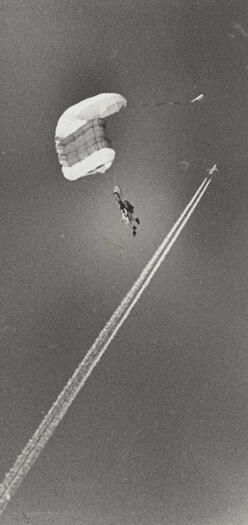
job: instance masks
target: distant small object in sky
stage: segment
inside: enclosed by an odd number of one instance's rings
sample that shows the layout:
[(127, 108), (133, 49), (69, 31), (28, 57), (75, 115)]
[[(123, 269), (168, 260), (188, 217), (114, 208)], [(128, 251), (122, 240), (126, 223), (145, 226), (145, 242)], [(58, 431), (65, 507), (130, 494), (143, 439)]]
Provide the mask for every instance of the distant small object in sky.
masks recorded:
[[(156, 102), (152, 104), (156, 106), (177, 105), (188, 105), (189, 103), (193, 103), (199, 101), (201, 101), (204, 97), (206, 95), (202, 94), (199, 94), (198, 96), (191, 100), (190, 100), (187, 98), (186, 98), (182, 100), (165, 100), (160, 102)], [(150, 106), (152, 102), (148, 103), (146, 102), (141, 105), (146, 106)]]
[(180, 161), (180, 163), (185, 171), (187, 170), (190, 164), (188, 161), (184, 160), (182, 161)]
[(217, 164), (214, 164), (213, 167), (206, 170), (207, 171), (209, 175), (211, 175), (215, 172), (219, 171), (217, 167)]
[(248, 32), (244, 29), (242, 25), (238, 23), (234, 23), (236, 24), (233, 24), (234, 28), (243, 36), (247, 38), (248, 36)]
[(204, 94), (201, 94), (199, 95), (195, 98), (189, 101), (192, 103), (197, 102), (195, 101), (200, 101), (204, 98)]
[(110, 57), (112, 59), (116, 57), (119, 52), (119, 50), (114, 49), (113, 48), (112, 53)]

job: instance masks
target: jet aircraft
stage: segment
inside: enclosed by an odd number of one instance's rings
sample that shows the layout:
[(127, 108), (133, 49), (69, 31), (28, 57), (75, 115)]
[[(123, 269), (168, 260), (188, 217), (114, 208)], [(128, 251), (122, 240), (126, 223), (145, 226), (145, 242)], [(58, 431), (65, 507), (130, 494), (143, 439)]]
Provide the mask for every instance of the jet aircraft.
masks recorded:
[(213, 175), (215, 172), (219, 171), (217, 167), (217, 164), (215, 164), (212, 166), (213, 167), (206, 170), (207, 171), (209, 175)]

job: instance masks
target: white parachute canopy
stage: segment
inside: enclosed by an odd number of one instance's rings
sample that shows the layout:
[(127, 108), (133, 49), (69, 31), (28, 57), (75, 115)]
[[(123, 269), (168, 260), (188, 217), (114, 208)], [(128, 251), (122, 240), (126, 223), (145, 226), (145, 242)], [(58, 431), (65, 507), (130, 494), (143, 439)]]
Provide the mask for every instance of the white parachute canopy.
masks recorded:
[(121, 107), (126, 106), (127, 102), (125, 98), (118, 94), (112, 93), (105, 93), (86, 99), (70, 107), (63, 113), (58, 122), (55, 133), (55, 144), (58, 155), (59, 161), (62, 166), (62, 171), (66, 179), (73, 180), (98, 172), (103, 173), (110, 168), (115, 157), (115, 152), (110, 141), (106, 135), (106, 123), (105, 118), (119, 111)]

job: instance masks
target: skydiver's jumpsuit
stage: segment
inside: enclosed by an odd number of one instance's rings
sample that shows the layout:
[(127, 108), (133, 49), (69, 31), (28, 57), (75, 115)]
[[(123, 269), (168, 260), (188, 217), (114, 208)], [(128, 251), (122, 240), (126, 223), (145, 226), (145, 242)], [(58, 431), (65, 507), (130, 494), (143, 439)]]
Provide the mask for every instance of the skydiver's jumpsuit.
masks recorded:
[(119, 203), (122, 213), (122, 217), (121, 221), (124, 221), (131, 226), (133, 236), (135, 236), (137, 232), (137, 225), (132, 223), (137, 222), (135, 223), (140, 224), (139, 218), (133, 218), (134, 208), (126, 199), (123, 203), (120, 199)]

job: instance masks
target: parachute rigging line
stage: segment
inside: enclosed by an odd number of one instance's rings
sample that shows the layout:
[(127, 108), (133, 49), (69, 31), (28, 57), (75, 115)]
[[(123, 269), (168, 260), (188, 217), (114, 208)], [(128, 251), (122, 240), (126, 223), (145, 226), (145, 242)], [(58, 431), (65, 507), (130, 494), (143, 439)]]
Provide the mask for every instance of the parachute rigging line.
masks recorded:
[(170, 231), (164, 239), (131, 288), (102, 330), (81, 362), (59, 395), (35, 432), (24, 448), (11, 469), (7, 473), (0, 487), (0, 514), (3, 512), (11, 498), (39, 456), (51, 436), (81, 389), (113, 339), (127, 318), (144, 291), (159, 268), (193, 213), (207, 189), (212, 179), (206, 177), (201, 184)]

